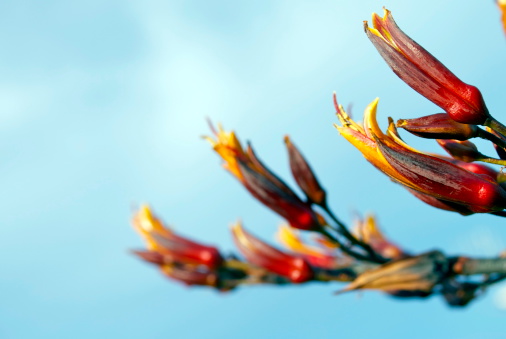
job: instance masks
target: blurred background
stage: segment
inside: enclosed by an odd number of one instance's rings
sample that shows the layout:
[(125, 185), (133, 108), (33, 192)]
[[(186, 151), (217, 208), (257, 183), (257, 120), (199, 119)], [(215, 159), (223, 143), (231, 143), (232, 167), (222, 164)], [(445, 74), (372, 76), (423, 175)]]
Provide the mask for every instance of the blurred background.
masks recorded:
[[(350, 222), (356, 213), (375, 212), (385, 233), (401, 246), (418, 253), (439, 247), (448, 254), (495, 255), (506, 247), (505, 220), (485, 215), (466, 217), (434, 209), (422, 203), (374, 169), (331, 125), (336, 122), (331, 95), (336, 90), (339, 101), (359, 118), (367, 103), (380, 96), (378, 118), (384, 127), (388, 117), (411, 118), (442, 111), (408, 87), (392, 73), (363, 33), (362, 23), (373, 12), (381, 13), (383, 4), (391, 10), (401, 28), (443, 62), (463, 80), (480, 88), (494, 117), (506, 122), (504, 96), (506, 43), (495, 2), (429, 1), (196, 1), (7, 1), (0, 2), (0, 182), (2, 186), (0, 224), (0, 338), (369, 338), (374, 337), (503, 338), (506, 315), (506, 285), (495, 286), (466, 309), (450, 309), (438, 296), (427, 300), (396, 300), (375, 291), (332, 296), (342, 285), (311, 284), (282, 288), (263, 286), (244, 288), (225, 294), (202, 288), (188, 288), (166, 279), (156, 269), (132, 256), (128, 250), (144, 247), (129, 223), (134, 207), (148, 202), (156, 213), (183, 235), (233, 251), (229, 227), (238, 218), (255, 234), (274, 243), (273, 235), (282, 220), (255, 200), (220, 166), (221, 161), (200, 136), (210, 134), (205, 117), (237, 131), (242, 141), (251, 140), (257, 152), (269, 167), (292, 184), (282, 137), (288, 133), (312, 165), (329, 194), (329, 203), (342, 220)], [(406, 141), (425, 151), (439, 151), (435, 142), (406, 136)]]

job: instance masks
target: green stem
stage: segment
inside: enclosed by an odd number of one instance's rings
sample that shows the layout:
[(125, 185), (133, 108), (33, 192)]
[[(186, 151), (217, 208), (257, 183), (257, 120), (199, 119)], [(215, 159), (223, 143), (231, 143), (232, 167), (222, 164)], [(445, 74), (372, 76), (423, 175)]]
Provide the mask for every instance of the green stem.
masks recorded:
[(492, 158), (484, 156), (485, 157), (478, 158), (475, 160), (488, 163), (495, 164), (503, 166), (506, 166), (506, 160), (502, 160), (494, 158)]
[(338, 239), (333, 235), (323, 228), (318, 231), (319, 232), (333, 242), (339, 245), (339, 249), (344, 253), (351, 257), (361, 261), (371, 262), (378, 263), (384, 263), (388, 261), (381, 257), (376, 254), (373, 256), (361, 254), (354, 251), (348, 246), (344, 244)]
[(347, 239), (351, 243), (360, 247), (366, 251), (371, 258), (375, 258), (375, 262), (386, 262), (387, 260), (381, 257), (372, 249), (370, 245), (364, 242), (357, 239), (354, 235), (349, 232), (347, 228), (333, 213), (328, 206), (326, 202), (321, 206), (323, 209), (338, 226), (339, 228), (335, 231), (337, 231)]
[(506, 126), (501, 123), (495, 119), (491, 117), (485, 121), (484, 125), (491, 128), (493, 130), (497, 132), (503, 136), (506, 136)]

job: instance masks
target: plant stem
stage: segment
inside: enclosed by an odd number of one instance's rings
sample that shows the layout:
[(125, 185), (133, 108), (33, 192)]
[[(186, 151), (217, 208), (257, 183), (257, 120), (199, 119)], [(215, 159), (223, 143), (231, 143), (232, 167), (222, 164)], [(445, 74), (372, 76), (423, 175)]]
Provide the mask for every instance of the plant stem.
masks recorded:
[(374, 253), (374, 256), (366, 255), (358, 253), (354, 251), (348, 246), (344, 244), (338, 239), (333, 235), (323, 228), (319, 230), (320, 233), (332, 241), (338, 244), (340, 250), (349, 256), (358, 260), (369, 262), (380, 263), (384, 263), (388, 261), (384, 258), (380, 257)]
[(496, 159), (497, 158), (492, 158), (485, 156), (478, 158), (475, 160), (478, 161), (494, 164), (504, 166), (506, 166), (506, 160)]
[(506, 148), (506, 140), (495, 135), (487, 131), (480, 128), (478, 128), (477, 137), (490, 141), (498, 146), (502, 148)]
[(352, 234), (348, 230), (346, 226), (335, 216), (328, 206), (326, 202), (321, 206), (334, 222), (338, 225), (339, 229), (337, 231), (353, 244), (358, 246), (365, 250), (369, 255), (371, 257), (377, 259), (376, 262), (386, 262), (387, 260), (381, 257), (372, 249), (370, 245), (359, 240)]
[(497, 132), (503, 136), (506, 136), (506, 126), (505, 126), (494, 118), (491, 117), (485, 121), (484, 125), (491, 128), (493, 130)]
[(489, 274), (506, 274), (506, 258), (481, 259), (461, 257), (458, 258), (453, 266), (454, 273), (462, 275)]

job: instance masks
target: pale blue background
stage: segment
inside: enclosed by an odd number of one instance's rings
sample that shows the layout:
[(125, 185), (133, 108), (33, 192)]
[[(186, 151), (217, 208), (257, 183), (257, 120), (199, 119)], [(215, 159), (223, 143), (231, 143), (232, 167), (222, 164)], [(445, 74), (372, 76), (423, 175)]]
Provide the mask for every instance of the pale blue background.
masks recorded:
[[(6, 1), (0, 3), (0, 234), (0, 338), (478, 338), (505, 338), (506, 312), (497, 306), (501, 287), (496, 287), (466, 310), (449, 309), (441, 299), (398, 301), (376, 292), (352, 293), (336, 297), (331, 293), (343, 285), (312, 285), (282, 288), (264, 287), (245, 288), (224, 295), (200, 288), (189, 289), (165, 279), (155, 269), (127, 253), (143, 244), (129, 224), (132, 207), (148, 201), (158, 214), (184, 234), (218, 245), (227, 251), (233, 248), (228, 228), (237, 218), (262, 238), (270, 239), (281, 219), (252, 199), (229, 174), (220, 168), (220, 160), (199, 137), (208, 132), (205, 116), (236, 130), (244, 141), (251, 138), (261, 158), (291, 183), (282, 137), (287, 132), (302, 150), (330, 192), (330, 203), (342, 219), (349, 221), (355, 212), (376, 211), (387, 234), (410, 250), (421, 252), (437, 247), (453, 254), (495, 255), (505, 247), (505, 221), (491, 216), (463, 217), (427, 207), (371, 167), (332, 127), (335, 120), (331, 97), (334, 89), (345, 106), (351, 103), (357, 116), (374, 97), (380, 96), (379, 117), (384, 127), (387, 115), (402, 119), (441, 111), (409, 88), (389, 70), (363, 32), (362, 23), (386, 4), (404, 30), (444, 62), (464, 80), (481, 88), (492, 114), (505, 122), (506, 43), (494, 1), (289, 1)], [(437, 150), (433, 143), (406, 136), (409, 143), (426, 150)]]

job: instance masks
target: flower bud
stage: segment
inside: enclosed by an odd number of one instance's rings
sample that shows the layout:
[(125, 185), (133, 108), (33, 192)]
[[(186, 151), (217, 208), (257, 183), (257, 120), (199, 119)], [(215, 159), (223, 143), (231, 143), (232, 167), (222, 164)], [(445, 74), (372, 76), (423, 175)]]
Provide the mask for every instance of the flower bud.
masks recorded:
[(440, 113), (413, 119), (399, 119), (396, 126), (406, 130), (411, 133), (420, 137), (432, 139), (447, 139), (466, 140), (476, 136), (478, 129), (476, 125), (465, 124), (459, 123), (450, 118), (446, 113)]
[(469, 141), (464, 141), (444, 139), (438, 139), (437, 141), (440, 146), (455, 159), (460, 160), (466, 162), (471, 162), (475, 161), (479, 159), (483, 156), (478, 150), (475, 144)]
[(284, 140), (288, 151), (291, 171), (294, 178), (299, 186), (310, 201), (319, 205), (325, 205), (326, 194), (325, 192), (319, 183), (314, 173), (309, 165), (300, 152), (290, 140), (289, 136), (285, 136)]
[(446, 111), (450, 118), (461, 123), (483, 125), (490, 116), (480, 91), (476, 87), (467, 84), (462, 81), (426, 50), (403, 32), (396, 24), (390, 12), (386, 8), (384, 17), (380, 18), (377, 14), (373, 14), (372, 22), (374, 28), (370, 28), (365, 21), (365, 32), (380, 54), (398, 77), (416, 91)]

